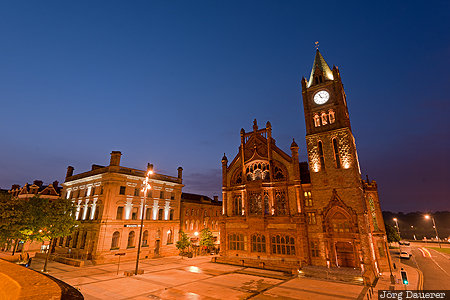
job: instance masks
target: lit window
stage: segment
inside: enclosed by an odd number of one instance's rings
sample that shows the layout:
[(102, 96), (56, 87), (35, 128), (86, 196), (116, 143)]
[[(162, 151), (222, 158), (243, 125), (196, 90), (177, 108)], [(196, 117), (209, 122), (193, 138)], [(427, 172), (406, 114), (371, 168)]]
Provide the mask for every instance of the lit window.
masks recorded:
[(320, 119), (319, 115), (315, 114), (317, 115), (314, 115), (314, 123), (315, 127), (317, 127), (321, 126)]
[(308, 217), (308, 224), (312, 225), (316, 224), (316, 216), (314, 212), (309, 212), (307, 213)]
[(322, 111), (321, 116), (322, 125), (324, 125), (328, 124), (327, 117), (327, 115), (324, 111), (323, 113)]
[(305, 206), (308, 207), (309, 207), (313, 206), (313, 202), (311, 194), (311, 192), (304, 192), (305, 202)]
[(329, 110), (329, 120), (330, 124), (331, 124), (335, 122), (335, 114), (333, 110)]

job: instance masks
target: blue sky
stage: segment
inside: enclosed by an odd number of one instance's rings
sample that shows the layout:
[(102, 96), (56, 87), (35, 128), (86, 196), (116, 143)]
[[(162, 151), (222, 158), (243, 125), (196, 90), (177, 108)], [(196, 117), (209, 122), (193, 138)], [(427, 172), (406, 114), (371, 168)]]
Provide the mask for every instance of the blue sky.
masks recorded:
[(64, 180), (66, 166), (73, 165), (76, 173), (88, 170), (92, 164), (107, 164), (111, 150), (123, 151), (122, 165), (143, 169), (149, 161), (160, 173), (176, 175), (178, 165), (184, 167), (185, 191), (219, 196), (221, 186), (220, 159), (225, 151), (230, 161), (237, 154), (240, 128), (250, 130), (255, 117), (261, 125), (270, 119), (278, 146), (289, 153), (290, 141), (295, 138), (300, 147), (300, 160), (306, 160), (305, 135), (300, 79), (309, 76), (314, 58), (314, 42), (319, 40), (321, 52), (330, 66), (339, 66), (347, 94), (352, 127), (356, 139), (363, 176), (367, 174), (378, 182), (383, 210), (441, 210), (449, 208), (449, 154), (450, 147), (449, 96), (450, 88), (448, 70), (450, 66), (449, 5), (447, 1), (370, 2), (330, 1), (106, 1), (48, 2), (23, 1), (0, 3), (0, 99), (2, 115), (0, 119), (0, 187), (4, 188), (38, 179), (48, 182)]

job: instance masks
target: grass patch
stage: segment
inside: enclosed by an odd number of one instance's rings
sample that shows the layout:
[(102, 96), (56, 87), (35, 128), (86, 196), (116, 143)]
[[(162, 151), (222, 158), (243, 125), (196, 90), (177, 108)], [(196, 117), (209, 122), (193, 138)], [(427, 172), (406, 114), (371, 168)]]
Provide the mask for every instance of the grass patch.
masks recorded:
[(446, 248), (432, 247), (425, 247), (427, 248), (435, 250), (443, 253), (450, 254), (450, 248)]

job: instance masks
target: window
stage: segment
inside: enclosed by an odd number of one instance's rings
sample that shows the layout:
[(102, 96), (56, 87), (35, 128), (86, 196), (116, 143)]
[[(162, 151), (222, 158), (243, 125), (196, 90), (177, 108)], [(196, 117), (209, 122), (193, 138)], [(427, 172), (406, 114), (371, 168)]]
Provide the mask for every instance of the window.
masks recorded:
[(135, 246), (134, 241), (135, 243), (135, 232), (133, 231), (131, 231), (128, 236), (127, 248), (134, 248)]
[[(268, 192), (266, 191), (264, 191), (264, 213), (265, 215), (269, 215), (270, 214), (270, 210), (269, 199)], [(217, 213), (216, 211), (216, 215), (217, 217)]]
[(151, 208), (146, 208), (145, 216), (145, 220), (151, 220)]
[(159, 209), (158, 212), (158, 220), (163, 220), (163, 209)]
[(79, 191), (77, 190), (78, 191), (74, 191), (73, 196), (73, 198), (78, 198)]
[(272, 254), (291, 255), (295, 255), (295, 242), (293, 237), (281, 235), (275, 235), (277, 236), (272, 236)]
[(84, 249), (85, 247), (87, 236), (87, 232), (85, 231), (82, 236), (80, 245), (80, 249)]
[(383, 241), (379, 241), (377, 242), (378, 250), (380, 257), (385, 257), (384, 243)]
[(124, 186), (120, 186), (119, 194), (121, 195), (125, 195), (126, 187)]
[(69, 247), (70, 243), (70, 241), (73, 239), (71, 238), (73, 237), (69, 236), (66, 238), (65, 247)]
[(174, 210), (172, 209), (170, 209), (169, 214), (169, 220), (173, 220), (174, 216)]
[(335, 114), (333, 110), (329, 110), (329, 123), (331, 124), (335, 122)]
[(251, 242), (251, 246), (252, 252), (256, 252), (265, 253), (266, 251), (266, 243), (265, 236), (263, 235), (253, 235), (252, 238)]
[(119, 249), (119, 243), (120, 233), (117, 231), (113, 233), (111, 245), (111, 249)]
[(308, 224), (312, 225), (316, 224), (316, 216), (314, 212), (309, 212), (307, 213), (308, 219)]
[(234, 234), (234, 233), (228, 235), (229, 245), (229, 250), (246, 250), (246, 247), (243, 234)]
[(76, 231), (74, 235), (72, 247), (75, 248), (77, 248), (77, 246), (79, 234), (78, 230), (77, 233)]
[(339, 154), (338, 144), (336, 138), (333, 138), (332, 142), (333, 144), (334, 156), (336, 164), (336, 168), (340, 168), (341, 166), (341, 164)]
[(311, 192), (304, 192), (305, 202), (305, 206), (308, 207), (309, 207), (313, 206), (313, 202), (311, 194)]
[(119, 206), (118, 208), (117, 206), (116, 219), (118, 220), (122, 220), (123, 216), (123, 212), (124, 208), (123, 206)]
[(185, 229), (186, 231), (189, 230), (189, 222), (187, 219), (185, 222)]
[(140, 190), (137, 188), (135, 188), (134, 191), (134, 196), (139, 196), (140, 194)]
[(137, 220), (138, 213), (138, 209), (137, 207), (133, 207), (132, 209), (131, 218), (133, 220)]
[(142, 247), (147, 247), (148, 245), (148, 232), (146, 229), (143, 233), (142, 242)]
[(249, 213), (252, 214), (262, 214), (262, 204), (261, 193), (259, 192), (250, 192), (248, 193), (249, 197)]
[(91, 218), (91, 213), (92, 209), (90, 205), (87, 210), (86, 216), (85, 218), (86, 220), (90, 220)]
[(328, 124), (327, 119), (328, 116), (327, 115), (324, 111), (323, 113), (322, 111), (321, 116), (322, 125), (324, 125)]
[(103, 193), (103, 186), (101, 186), (100, 189), (100, 195), (104, 194)]
[(311, 244), (310, 250), (311, 248), (311, 256), (314, 257), (319, 257), (319, 242), (317, 241), (311, 241), (310, 246)]
[(242, 197), (239, 195), (233, 197), (233, 215), (242, 215)]
[(194, 221), (191, 221), (190, 226), (190, 227), (191, 232), (194, 228)]
[(319, 156), (321, 168), (325, 169), (324, 157), (323, 152), (322, 142), (320, 141), (319, 140), (318, 145)]
[(100, 206), (96, 206), (94, 214), (94, 220), (98, 220), (100, 212), (100, 208), (101, 210)]
[(275, 192), (275, 198), (276, 214), (279, 215), (286, 215), (287, 213), (287, 203), (285, 193), (286, 192), (277, 190)]
[(164, 191), (160, 191), (160, 197), (158, 198), (163, 199), (164, 199)]
[(185, 216), (189, 216), (189, 209), (186, 209), (185, 214)]
[(175, 199), (175, 194), (173, 193), (171, 193), (171, 195), (170, 199), (173, 200)]
[(84, 207), (85, 206), (81, 207), (79, 212), (77, 220), (82, 220), (83, 215), (84, 211)]
[(167, 244), (173, 244), (173, 234), (172, 230), (169, 229), (167, 232)]
[(313, 118), (314, 118), (314, 125), (315, 127), (319, 127), (321, 126), (320, 119), (319, 115), (317, 114), (315, 114)]

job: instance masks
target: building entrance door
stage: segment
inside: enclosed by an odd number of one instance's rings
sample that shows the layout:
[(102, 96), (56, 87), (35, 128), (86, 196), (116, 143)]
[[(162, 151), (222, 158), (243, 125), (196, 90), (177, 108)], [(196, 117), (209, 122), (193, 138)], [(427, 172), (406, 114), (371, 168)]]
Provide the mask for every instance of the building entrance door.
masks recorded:
[(352, 243), (350, 242), (337, 242), (335, 245), (338, 266), (343, 267), (350, 267), (354, 268), (355, 266), (353, 247)]
[(155, 243), (155, 247), (154, 254), (156, 255), (160, 255), (160, 240), (156, 240)]

